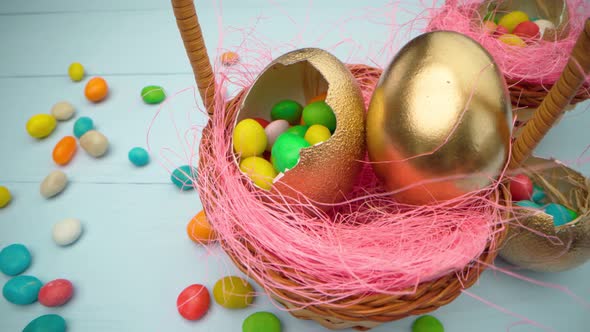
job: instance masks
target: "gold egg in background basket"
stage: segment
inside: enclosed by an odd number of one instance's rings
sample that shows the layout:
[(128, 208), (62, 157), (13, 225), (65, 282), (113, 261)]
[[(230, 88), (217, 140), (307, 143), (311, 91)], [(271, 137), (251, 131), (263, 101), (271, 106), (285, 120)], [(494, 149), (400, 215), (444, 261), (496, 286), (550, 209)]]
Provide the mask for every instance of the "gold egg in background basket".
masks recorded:
[(278, 175), (270, 191), (299, 201), (301, 193), (313, 202), (329, 204), (343, 200), (346, 194), (351, 191), (362, 166), (362, 161), (365, 155), (365, 108), (360, 89), (353, 76), (343, 63), (334, 56), (324, 50), (312, 48), (306, 48), (287, 53), (279, 57), (263, 70), (246, 95), (237, 116), (236, 123), (247, 118), (262, 118), (270, 121), (271, 108), (279, 101), (287, 99), (296, 101), (305, 106), (308, 100), (327, 91), (326, 103), (332, 108), (337, 121), (336, 129), (330, 139), (318, 145), (302, 149), (299, 162), (294, 168)]
[(372, 98), (367, 117), (367, 146), (374, 170), (389, 191), (402, 190), (393, 197), (400, 202), (412, 204), (426, 204), (455, 197), (488, 186), (504, 166), (508, 154), (511, 131), (511, 104), (502, 74), (488, 52), (472, 39), (458, 33), (446, 31), (438, 31), (421, 35), (408, 43), (398, 54), (383, 73)]
[[(530, 158), (525, 164), (525, 169), (535, 184), (542, 186), (552, 201), (563, 205), (579, 213), (579, 217), (564, 225), (555, 227), (552, 216), (542, 212), (532, 215), (531, 210), (522, 210), (521, 216), (516, 212), (516, 220), (512, 222), (522, 225), (511, 225), (505, 242), (501, 249), (500, 254), (505, 260), (515, 265), (532, 270), (542, 272), (557, 272), (567, 270), (579, 266), (590, 259), (590, 181), (577, 172), (556, 161), (539, 158)], [(558, 194), (547, 188), (548, 184), (554, 187)], [(556, 239), (550, 239), (546, 236), (556, 237)]]
[(552, 41), (562, 39), (566, 37), (569, 33), (569, 18), (568, 5), (566, 0), (486, 0), (480, 6), (478, 12), (478, 19), (485, 17), (489, 12), (496, 12), (499, 17), (507, 13), (514, 11), (521, 11), (526, 13), (530, 19), (534, 18), (547, 20), (554, 24), (556, 30), (552, 31), (546, 31), (543, 35), (543, 40)]

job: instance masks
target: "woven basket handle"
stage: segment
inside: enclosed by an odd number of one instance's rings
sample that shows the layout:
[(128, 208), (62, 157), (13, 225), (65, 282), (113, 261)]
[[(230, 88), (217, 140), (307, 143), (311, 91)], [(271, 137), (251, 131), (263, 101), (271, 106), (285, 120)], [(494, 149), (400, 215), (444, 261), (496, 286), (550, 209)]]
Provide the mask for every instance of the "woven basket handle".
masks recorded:
[(513, 145), (512, 158), (510, 164), (510, 168), (518, 168), (531, 154), (534, 149), (540, 142), (549, 130), (557, 121), (571, 101), (590, 73), (590, 18), (585, 21), (585, 26), (575, 45), (570, 59), (559, 79), (549, 92), (534, 114), (532, 118), (524, 127), (521, 133), (516, 139)]
[(201, 98), (209, 114), (212, 115), (214, 107), (215, 81), (210, 61), (194, 5), (194, 0), (171, 0), (178, 28), (180, 32), (188, 57), (190, 61)]

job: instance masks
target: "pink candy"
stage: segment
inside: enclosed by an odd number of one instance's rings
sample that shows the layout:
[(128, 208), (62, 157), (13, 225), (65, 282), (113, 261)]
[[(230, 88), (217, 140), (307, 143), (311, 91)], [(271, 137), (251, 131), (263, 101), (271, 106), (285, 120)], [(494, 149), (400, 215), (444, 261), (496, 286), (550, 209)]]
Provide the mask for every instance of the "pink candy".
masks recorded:
[(73, 295), (73, 286), (71, 282), (65, 279), (56, 279), (44, 285), (40, 290), (38, 296), (38, 301), (43, 305), (49, 307), (55, 307), (63, 305), (69, 301)]

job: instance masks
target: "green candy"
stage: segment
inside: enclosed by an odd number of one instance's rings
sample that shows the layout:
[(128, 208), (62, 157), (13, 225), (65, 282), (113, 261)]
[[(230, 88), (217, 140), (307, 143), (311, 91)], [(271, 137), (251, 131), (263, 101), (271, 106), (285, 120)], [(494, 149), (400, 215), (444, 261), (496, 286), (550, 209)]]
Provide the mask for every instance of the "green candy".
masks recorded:
[(151, 85), (143, 88), (141, 92), (141, 96), (146, 104), (158, 104), (165, 100), (166, 96), (166, 95), (162, 87), (153, 85)]
[(430, 315), (424, 315), (415, 320), (412, 326), (412, 332), (444, 332), (444, 328), (441, 322), (436, 318)]
[(299, 125), (291, 127), (285, 132), (296, 134), (297, 136), (304, 137), (309, 127), (308, 125)]
[(273, 314), (269, 312), (256, 312), (245, 319), (242, 325), (242, 332), (281, 332), (281, 324), (279, 319)]
[(291, 100), (284, 100), (279, 102), (272, 107), (271, 114), (271, 118), (274, 122), (274, 120), (283, 119), (289, 122), (289, 124), (294, 125), (299, 124), (303, 108), (300, 104), (295, 101)]
[(277, 171), (284, 172), (288, 169), (292, 169), (298, 163), (300, 156), (300, 149), (311, 146), (304, 138), (292, 133), (282, 133), (277, 139), (271, 150), (271, 157), (273, 161), (273, 165)]
[(174, 170), (171, 176), (171, 180), (177, 187), (183, 191), (193, 190), (193, 179), (196, 179), (197, 173), (196, 169), (193, 168), (188, 165), (184, 165)]
[(23, 330), (23, 332), (66, 332), (66, 321), (61, 316), (53, 314), (47, 314), (39, 317), (31, 321)]
[(305, 124), (310, 126), (316, 124), (322, 125), (328, 128), (332, 134), (335, 132), (336, 126), (336, 117), (331, 107), (323, 101), (319, 101), (310, 104), (306, 106), (303, 110), (303, 117)]

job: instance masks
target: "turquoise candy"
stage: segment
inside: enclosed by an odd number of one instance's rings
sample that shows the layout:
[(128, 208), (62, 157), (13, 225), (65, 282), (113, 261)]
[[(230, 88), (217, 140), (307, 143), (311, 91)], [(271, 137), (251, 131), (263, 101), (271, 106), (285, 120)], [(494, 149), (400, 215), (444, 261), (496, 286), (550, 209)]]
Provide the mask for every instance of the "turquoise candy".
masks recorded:
[(310, 126), (315, 124), (319, 124), (324, 126), (328, 128), (333, 135), (336, 128), (336, 117), (331, 107), (323, 101), (319, 101), (310, 104), (306, 106), (303, 110), (303, 115), (304, 123)]
[(534, 184), (533, 187), (533, 192), (531, 198), (534, 202), (538, 203), (542, 203), (542, 199), (543, 201), (546, 197), (546, 194), (543, 188), (539, 186)]
[(73, 130), (74, 134), (77, 138), (79, 138), (85, 134), (87, 132), (94, 129), (94, 124), (92, 119), (88, 117), (79, 117), (74, 124)]
[(444, 332), (444, 328), (441, 322), (436, 318), (430, 315), (424, 315), (415, 320), (412, 326), (412, 332)]
[(577, 214), (573, 211), (567, 208), (562, 205), (554, 203), (549, 203), (545, 208), (545, 212), (553, 217), (554, 226), (561, 226), (568, 223), (577, 218)]
[(274, 120), (283, 119), (287, 121), (292, 125), (296, 125), (299, 124), (303, 108), (300, 104), (295, 101), (291, 100), (284, 100), (274, 105), (271, 110), (271, 118), (274, 122)]
[(37, 301), (38, 297), (38, 293), (43, 285), (41, 281), (35, 277), (29, 276), (18, 276), (11, 279), (4, 285), (3, 290), (3, 295), (6, 299), (8, 301), (14, 304), (20, 305), (24, 305), (31, 304)]
[(33, 320), (24, 328), (22, 332), (66, 332), (66, 321), (61, 316), (54, 314), (47, 314), (39, 317)]
[(171, 176), (171, 180), (180, 190), (185, 191), (192, 190), (194, 181), (196, 179), (197, 173), (196, 169), (193, 168), (188, 165), (183, 165), (185, 166), (181, 166), (174, 170)]
[(277, 139), (271, 150), (271, 156), (274, 157), (273, 161), (273, 165), (277, 171), (284, 172), (288, 169), (292, 169), (298, 163), (300, 156), (300, 149), (311, 146), (304, 138), (292, 133), (282, 133)]
[(245, 319), (242, 325), (242, 332), (281, 332), (281, 323), (279, 319), (273, 314), (269, 312), (256, 312)]
[(20, 244), (13, 244), (3, 248), (0, 252), (0, 271), (5, 274), (9, 276), (15, 276), (22, 273), (30, 266), (32, 259), (31, 255), (29, 251), (24, 245)]
[(158, 104), (165, 100), (166, 96), (166, 95), (162, 87), (154, 85), (150, 85), (143, 88), (141, 92), (141, 96), (146, 104)]
[(307, 125), (296, 125), (298, 126), (294, 126), (288, 129), (286, 132), (295, 134), (301, 137), (304, 137), (305, 135), (305, 134), (309, 128), (309, 126)]
[(541, 209), (544, 208), (540, 205), (532, 201), (528, 200), (523, 200), (515, 203), (515, 205), (516, 205), (520, 207), (531, 208), (537, 209)]
[(129, 151), (128, 156), (129, 159), (132, 164), (136, 166), (140, 167), (144, 166), (148, 164), (150, 159), (149, 156), (148, 152), (144, 149), (140, 147), (134, 147)]

